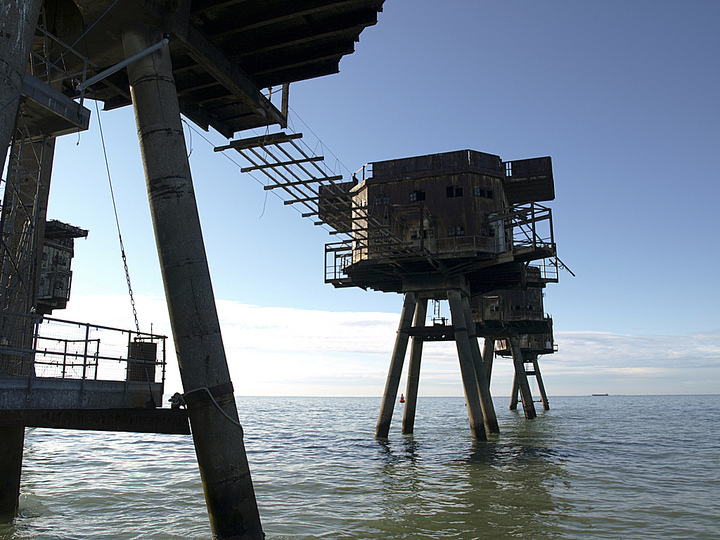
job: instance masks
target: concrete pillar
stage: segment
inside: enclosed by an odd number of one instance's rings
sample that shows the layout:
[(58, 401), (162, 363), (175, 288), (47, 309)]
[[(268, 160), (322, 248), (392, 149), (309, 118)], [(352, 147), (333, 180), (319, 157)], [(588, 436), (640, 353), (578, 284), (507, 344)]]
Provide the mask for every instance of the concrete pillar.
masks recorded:
[(17, 510), (19, 499), (25, 426), (0, 426), (0, 522), (12, 520)]
[[(146, 177), (150, 206), (172, 329), (213, 536), (218, 539), (262, 539), (263, 534), (243, 441), (243, 431), (238, 421), (237, 409), (224, 350), (196, 204), (181, 122), (177, 95), (172, 74), (169, 49), (165, 47), (127, 67)], [(159, 29), (139, 24), (125, 27), (122, 44), (127, 58), (160, 41), (163, 36)]]
[(412, 320), (417, 304), (417, 296), (414, 292), (406, 293), (391, 363), (389, 370), (380, 411), (376, 428), (376, 438), (387, 438), (388, 435), (398, 389), (409, 338), (409, 330), (412, 324)]
[(513, 377), (512, 390), (511, 395), (511, 399), (509, 409), (512, 410), (516, 410), (519, 400), (519, 390), (517, 374), (515, 373)]
[(520, 345), (520, 341), (518, 336), (512, 336), (510, 339), (512, 351), (515, 374), (514, 387), (517, 386), (522, 397), (522, 403), (526, 419), (532, 419), (537, 416), (533, 400), (524, 366), (524, 360), (522, 351)]
[(471, 350), (481, 404), (482, 412), (486, 429), (490, 433), (499, 433), (499, 427), (490, 391), (489, 380), (485, 371), (482, 357), (476, 333), (476, 326), (473, 320), (468, 296), (462, 296), (463, 307), (465, 316), (466, 325), (468, 329), (468, 337)]
[(547, 396), (539, 367), (538, 359), (538, 355), (533, 355), (532, 362), (535, 375), (541, 397), (542, 405), (543, 403), (544, 410), (549, 410), (549, 402)]
[[(419, 337), (413, 337), (412, 340), (410, 354), (410, 361), (408, 369), (408, 377), (406, 389), (406, 401), (404, 409), (402, 431), (403, 434), (412, 434), (414, 430), (414, 424), (418, 392), (421, 361), (423, 346), (423, 339)], [(418, 301), (414, 321), (414, 326), (424, 326), (426, 315), (428, 299), (424, 297)]]
[(24, 74), (27, 70), (32, 39), (37, 23), (43, 0), (3, 0), (0, 6), (0, 175), (4, 173), (6, 152), (12, 138), (17, 116), (19, 101), (18, 97), (22, 90)]
[[(4, 176), (6, 155), (12, 139), (15, 127), (24, 77), (27, 67), (32, 40), (42, 4), (42, 0), (3, 0), (0, 6), (0, 176)], [(14, 516), (18, 506), (24, 439), (24, 427), (20, 426), (0, 427), (0, 518)]]
[(495, 341), (493, 338), (485, 338), (484, 341), (482, 356), (484, 366), (487, 378), (489, 385), (491, 382), (491, 376), (493, 364), (494, 357), (494, 353)]
[(463, 303), (460, 293), (456, 290), (449, 290), (447, 294), (450, 306), (452, 321), (459, 358), (468, 415), (472, 436), (478, 440), (486, 440), (486, 435), (475, 369)]

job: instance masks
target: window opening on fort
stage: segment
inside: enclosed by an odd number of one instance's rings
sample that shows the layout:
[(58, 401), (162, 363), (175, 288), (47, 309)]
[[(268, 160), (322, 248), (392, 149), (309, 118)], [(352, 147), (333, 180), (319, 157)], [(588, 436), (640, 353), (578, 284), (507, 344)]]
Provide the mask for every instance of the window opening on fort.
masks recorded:
[(423, 201), (426, 199), (426, 195), (424, 191), (417, 190), (410, 193), (410, 201), (412, 202), (419, 201)]
[(446, 194), (448, 198), (455, 197), (459, 197), (463, 195), (463, 189), (462, 187), (454, 186), (448, 186), (446, 189)]

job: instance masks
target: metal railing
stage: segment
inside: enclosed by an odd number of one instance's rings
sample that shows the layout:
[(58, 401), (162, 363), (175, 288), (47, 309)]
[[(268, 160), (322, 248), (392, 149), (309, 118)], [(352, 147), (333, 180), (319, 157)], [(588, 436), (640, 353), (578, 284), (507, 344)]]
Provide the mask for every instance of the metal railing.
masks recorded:
[(21, 375), (47, 378), (116, 381), (132, 381), (164, 384), (166, 372), (166, 336), (52, 318), (3, 312), (0, 321), (0, 375)]
[[(40, 36), (42, 45), (38, 47), (34, 47), (30, 54), (29, 72), (33, 76), (42, 80), (48, 84), (60, 84), (64, 81), (69, 81), (70, 86), (74, 88), (86, 78), (89, 71), (98, 67), (82, 54), (45, 29), (41, 24), (36, 27), (36, 36)], [(75, 65), (82, 66), (72, 70), (68, 69), (67, 65)]]
[[(488, 215), (488, 223), (501, 223), (505, 230), (511, 233), (511, 243), (514, 250), (530, 249), (535, 250), (550, 250), (554, 252), (555, 247), (552, 223), (552, 214), (550, 209), (537, 203), (533, 202), (515, 205), (504, 211)], [(502, 241), (500, 235), (496, 235), (497, 247), (498, 252), (504, 251), (503, 247), (498, 243)]]

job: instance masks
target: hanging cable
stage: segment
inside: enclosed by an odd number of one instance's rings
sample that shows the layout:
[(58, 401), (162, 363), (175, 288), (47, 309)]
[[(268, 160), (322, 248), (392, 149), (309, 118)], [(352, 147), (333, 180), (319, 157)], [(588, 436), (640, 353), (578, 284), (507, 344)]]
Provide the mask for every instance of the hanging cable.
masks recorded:
[(95, 101), (95, 105), (97, 113), (99, 130), (101, 139), (107, 174), (112, 202), (122, 259), (124, 267), (125, 274), (136, 330), (139, 334), (140, 330), (135, 302), (131, 282), (128, 265), (122, 237), (114, 194), (105, 142), (102, 126), (100, 119), (100, 113), (97, 101)]

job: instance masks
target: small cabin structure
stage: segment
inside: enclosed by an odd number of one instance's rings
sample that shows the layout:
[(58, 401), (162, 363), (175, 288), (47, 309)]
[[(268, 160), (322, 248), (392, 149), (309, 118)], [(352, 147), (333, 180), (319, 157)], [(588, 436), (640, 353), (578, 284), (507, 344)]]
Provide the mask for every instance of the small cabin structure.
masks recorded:
[(76, 238), (87, 238), (88, 231), (56, 220), (52, 220), (45, 223), (44, 243), (42, 253), (37, 305), (37, 313), (42, 314), (50, 314), (55, 309), (64, 309), (69, 301), (72, 278), (71, 264), (74, 253), (74, 242)]
[[(328, 275), (335, 286), (357, 286), (390, 292), (403, 292), (416, 288), (416, 283), (441, 274), (466, 277), (474, 295), (523, 280), (523, 262), (553, 257), (555, 252), (550, 210), (537, 203), (554, 199), (551, 158), (547, 157), (505, 162), (498, 156), (472, 150), (458, 151), (371, 163), (362, 170), (361, 178), (354, 177), (355, 185), (347, 191), (347, 199), (340, 205), (335, 192), (320, 192), (319, 217), (330, 226), (342, 225), (344, 233), (348, 223), (347, 212), (350, 206), (351, 240), (343, 244), (329, 244), (325, 252), (333, 254), (328, 263), (336, 266)], [(504, 271), (496, 272), (495, 265), (507, 265)]]

